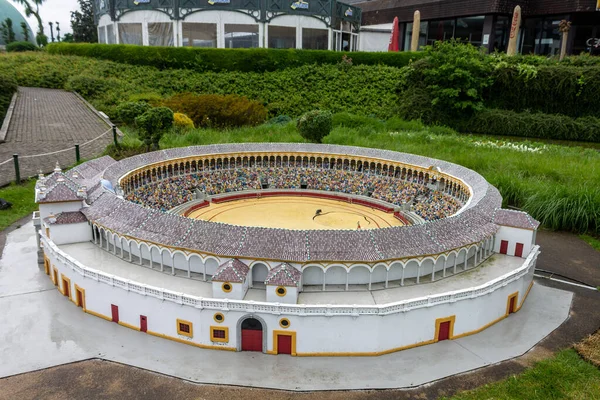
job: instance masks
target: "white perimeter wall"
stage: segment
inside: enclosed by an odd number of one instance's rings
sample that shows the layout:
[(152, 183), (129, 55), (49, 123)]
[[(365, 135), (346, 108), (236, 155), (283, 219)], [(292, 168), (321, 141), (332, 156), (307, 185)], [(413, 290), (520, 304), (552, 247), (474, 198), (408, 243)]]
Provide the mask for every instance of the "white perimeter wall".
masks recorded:
[[(279, 322), (281, 318), (287, 318), (291, 324), (284, 332), (296, 332), (296, 353), (318, 353), (323, 356), (334, 353), (381, 352), (435, 341), (436, 319), (455, 317), (454, 336), (472, 332), (506, 316), (509, 295), (518, 292), (518, 305), (522, 302), (532, 281), (535, 262), (538, 252), (536, 247), (525, 264), (522, 271), (500, 279), (491, 292), (489, 287), (475, 290), (463, 297), (459, 294), (452, 295), (450, 300), (433, 304), (427, 299), (411, 301), (412, 309), (396, 308), (387, 315), (380, 315), (376, 307), (363, 307), (361, 313), (355, 311), (357, 306), (342, 306), (343, 311), (333, 306), (314, 306), (310, 313), (301, 312), (302, 306), (281, 306), (262, 303), (244, 302), (237, 305), (228, 301), (210, 299), (196, 300), (191, 304), (179, 294), (144, 287), (133, 282), (118, 281), (114, 278), (101, 277), (88, 268), (84, 279), (82, 266), (48, 242), (43, 247), (53, 267), (71, 280), (71, 293), (75, 296), (75, 284), (84, 289), (86, 306), (89, 311), (111, 318), (111, 305), (118, 305), (120, 321), (134, 328), (140, 327), (140, 314), (147, 317), (148, 331), (201, 346), (223, 346), (240, 350), (238, 323), (251, 316), (256, 316), (265, 322), (263, 329), (266, 346), (264, 350), (270, 352), (274, 350), (273, 331), (282, 331)], [(225, 326), (229, 328), (229, 343), (212, 343), (210, 336), (210, 326)], [(191, 321), (193, 325), (193, 338), (182, 336), (177, 333), (176, 319)], [(216, 312), (224, 313), (225, 319), (223, 323), (217, 324), (213, 318)], [(371, 308), (375, 315), (364, 314)]]
[(50, 237), (54, 243), (59, 245), (64, 244), (84, 242), (92, 240), (92, 232), (87, 221), (81, 223), (67, 224), (58, 224), (50, 225)]
[(523, 258), (527, 257), (533, 247), (535, 235), (533, 230), (521, 229), (512, 227), (500, 226), (498, 231), (496, 234), (496, 239), (494, 248), (494, 252), (500, 253), (501, 240), (505, 240), (508, 241), (507, 255), (514, 256), (517, 243), (523, 243)]

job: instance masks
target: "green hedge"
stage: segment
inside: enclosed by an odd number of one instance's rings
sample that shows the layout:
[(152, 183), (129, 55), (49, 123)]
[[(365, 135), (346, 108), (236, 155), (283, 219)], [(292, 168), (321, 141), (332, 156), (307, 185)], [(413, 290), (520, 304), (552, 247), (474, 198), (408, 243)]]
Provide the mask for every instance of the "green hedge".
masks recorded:
[(467, 133), (514, 136), (543, 138), (548, 139), (600, 142), (600, 119), (592, 117), (573, 118), (558, 114), (531, 113), (527, 112), (518, 113), (513, 111), (494, 109), (486, 109), (476, 113), (469, 119), (453, 124), (459, 130)]
[(15, 80), (10, 77), (0, 74), (0, 127), (2, 124), (5, 116), (9, 106), (12, 99), (13, 94), (17, 91), (17, 84)]
[[(47, 48), (51, 54), (72, 55), (90, 57), (137, 65), (153, 66), (162, 69), (170, 68), (181, 69), (189, 69), (201, 72), (211, 71), (216, 72), (226, 71), (255, 72), (275, 71), (302, 66), (308, 64), (339, 64), (346, 53), (320, 50), (273, 49), (256, 48), (250, 49), (227, 49), (176, 47), (165, 47), (126, 45), (51, 43)], [(385, 65), (395, 67), (407, 66), (411, 59), (419, 58), (422, 53), (403, 52), (353, 52), (347, 54), (353, 65)]]
[(580, 67), (561, 65), (537, 66), (529, 75), (514, 67), (500, 68), (495, 71), (493, 84), (485, 95), (485, 102), (487, 107), (519, 111), (529, 110), (553, 114), (564, 114), (572, 117), (591, 116), (600, 117), (600, 66)]

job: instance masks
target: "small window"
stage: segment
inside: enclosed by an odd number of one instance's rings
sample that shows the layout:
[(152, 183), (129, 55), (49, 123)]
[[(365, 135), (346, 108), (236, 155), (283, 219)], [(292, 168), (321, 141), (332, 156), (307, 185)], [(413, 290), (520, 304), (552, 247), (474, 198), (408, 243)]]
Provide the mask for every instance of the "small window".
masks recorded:
[(287, 292), (286, 288), (281, 286), (280, 286), (276, 288), (276, 294), (281, 297), (285, 296)]
[(282, 318), (279, 322), (280, 326), (285, 329), (289, 327), (290, 325), (290, 321), (286, 318)]
[(222, 286), (222, 290), (225, 292), (231, 292), (232, 290), (232, 284), (228, 282), (224, 282)]
[(228, 328), (226, 327), (221, 327), (211, 326), (210, 329), (211, 337), (211, 341), (216, 342), (228, 343)]
[(216, 313), (214, 316), (214, 320), (218, 323), (222, 323), (224, 320), (224, 315), (221, 313)]
[(177, 323), (177, 334), (189, 337), (193, 337), (193, 325), (190, 321), (180, 320), (178, 318)]

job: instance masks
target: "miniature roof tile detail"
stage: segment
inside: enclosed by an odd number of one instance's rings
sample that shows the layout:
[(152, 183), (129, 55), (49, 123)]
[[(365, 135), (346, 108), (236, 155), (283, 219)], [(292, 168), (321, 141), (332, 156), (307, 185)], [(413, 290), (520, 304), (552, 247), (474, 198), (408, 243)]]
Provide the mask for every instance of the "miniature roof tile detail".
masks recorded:
[(289, 286), (298, 287), (300, 282), (301, 274), (297, 269), (286, 263), (282, 263), (269, 271), (265, 280), (265, 285), (282, 286)]
[(540, 222), (536, 220), (526, 213), (521, 211), (513, 210), (501, 209), (499, 208), (495, 210), (493, 218), (493, 223), (499, 225), (531, 230), (536, 230), (540, 224)]
[(82, 187), (72, 187), (67, 180), (57, 180), (55, 184), (48, 188), (44, 185), (40, 186), (37, 195), (37, 202), (40, 203), (62, 202), (79, 201), (86, 199), (87, 197), (85, 190), (81, 190)]
[(245, 282), (247, 276), (249, 271), (249, 267), (238, 259), (231, 259), (231, 260), (219, 266), (216, 272), (212, 277), (212, 281), (219, 282), (226, 282), (241, 283)]
[(88, 221), (86, 217), (83, 213), (79, 211), (73, 212), (63, 212), (54, 216), (50, 216), (44, 219), (45, 222), (51, 225), (71, 224), (87, 222)]

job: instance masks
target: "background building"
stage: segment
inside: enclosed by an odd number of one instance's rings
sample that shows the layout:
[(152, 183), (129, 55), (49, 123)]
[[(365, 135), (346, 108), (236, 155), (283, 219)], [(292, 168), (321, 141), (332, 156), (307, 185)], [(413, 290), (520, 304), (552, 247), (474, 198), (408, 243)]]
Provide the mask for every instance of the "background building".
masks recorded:
[[(25, 19), (15, 7), (10, 3), (6, 0), (0, 0), (0, 23), (3, 22), (8, 18), (12, 20), (16, 41), (24, 41), (21, 25), (24, 21), (29, 31), (29, 41), (35, 44), (35, 36), (29, 25)], [(5, 46), (4, 38), (0, 34), (0, 46)]]
[(96, 0), (99, 42), (143, 45), (227, 48), (253, 48), (257, 47), (338, 50), (357, 51), (361, 14), (360, 9), (334, 0), (147, 0)]
[(522, 9), (522, 21), (518, 44), (518, 49), (522, 54), (559, 55), (561, 36), (557, 26), (563, 18), (572, 22), (572, 27), (568, 37), (567, 54), (579, 54), (583, 52), (590, 52), (591, 48), (600, 38), (600, 0), (561, 1), (551, 0), (530, 0), (521, 2), (513, 0), (503, 1), (479, 0), (412, 0), (401, 3), (389, 0), (374, 0), (356, 4), (363, 11), (362, 30), (369, 30), (374, 25), (379, 29), (386, 29), (391, 33), (391, 23), (396, 15), (400, 22), (400, 36), (401, 50), (409, 50), (414, 10), (420, 10), (421, 16), (419, 46), (429, 45), (436, 41), (457, 38), (465, 40), (477, 46), (484, 46), (490, 50), (506, 51), (514, 6), (519, 5)]

